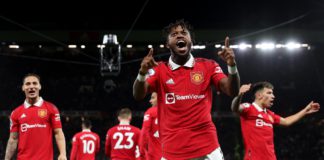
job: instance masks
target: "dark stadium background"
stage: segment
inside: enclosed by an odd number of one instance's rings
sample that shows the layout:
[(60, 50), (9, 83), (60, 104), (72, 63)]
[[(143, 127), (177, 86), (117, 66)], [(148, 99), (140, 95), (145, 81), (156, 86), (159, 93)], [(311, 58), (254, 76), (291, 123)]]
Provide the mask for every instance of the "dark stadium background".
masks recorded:
[[(141, 1), (129, 1), (107, 2), (107, 6), (99, 3), (80, 4), (80, 7), (53, 5), (53, 7), (26, 8), (19, 12), (25, 14), (14, 14), (13, 10), (3, 10), (0, 17), (0, 116), (1, 122), (0, 137), (0, 159), (4, 158), (5, 149), (9, 133), (9, 116), (11, 111), (23, 102), (25, 96), (21, 91), (22, 78), (26, 73), (33, 72), (41, 76), (42, 89), (41, 96), (45, 99), (54, 103), (61, 110), (63, 127), (67, 142), (68, 156), (71, 148), (71, 137), (80, 130), (81, 117), (89, 117), (93, 122), (93, 130), (100, 135), (102, 143), (99, 159), (104, 159), (103, 149), (106, 131), (116, 123), (116, 112), (122, 107), (130, 107), (134, 112), (132, 124), (141, 128), (143, 112), (149, 107), (148, 99), (141, 101), (135, 101), (132, 96), (132, 84), (138, 72), (140, 61), (148, 52), (147, 45), (151, 44), (155, 48), (155, 60), (164, 60), (168, 58), (167, 50), (158, 46), (164, 43), (161, 33), (162, 28), (177, 19), (183, 18), (191, 23), (194, 27), (196, 44), (207, 45), (206, 49), (193, 51), (195, 56), (213, 58), (226, 70), (226, 66), (216, 55), (217, 49), (213, 44), (222, 44), (226, 35), (230, 37), (230, 44), (238, 44), (243, 41), (253, 45), (253, 48), (244, 50), (234, 49), (242, 83), (246, 83), (269, 80), (275, 87), (274, 91), (276, 98), (272, 110), (283, 117), (297, 112), (312, 100), (316, 101), (324, 105), (324, 70), (322, 66), (324, 62), (324, 21), (323, 16), (324, 2), (314, 0), (302, 1), (212, 1), (206, 0), (193, 2), (185, 1)], [(274, 127), (275, 136), (274, 138), (277, 160), (324, 160), (324, 112), (322, 108), (319, 113), (306, 117), (289, 128)], [(217, 128), (219, 140), (226, 159), (231, 160), (242, 159), (243, 150), (239, 119), (237, 115), (231, 113), (230, 108), (231, 99), (215, 91), (212, 115)], [(122, 62), (121, 73), (117, 76), (101, 76), (99, 66), (99, 50), (96, 45), (101, 44), (103, 35), (111, 33), (117, 34), (118, 40), (122, 47)], [(258, 43), (266, 39), (278, 43), (284, 43), (292, 39), (301, 43), (307, 43), (309, 47), (292, 50), (278, 48), (268, 51), (263, 51), (254, 47)], [(75, 44), (79, 47), (75, 49), (67, 48), (68, 44)], [(20, 45), (18, 49), (8, 48), (10, 44)], [(133, 48), (126, 48), (126, 44), (132, 44)], [(85, 45), (86, 49), (81, 49), (79, 45)], [(247, 95), (244, 101), (250, 101)]]

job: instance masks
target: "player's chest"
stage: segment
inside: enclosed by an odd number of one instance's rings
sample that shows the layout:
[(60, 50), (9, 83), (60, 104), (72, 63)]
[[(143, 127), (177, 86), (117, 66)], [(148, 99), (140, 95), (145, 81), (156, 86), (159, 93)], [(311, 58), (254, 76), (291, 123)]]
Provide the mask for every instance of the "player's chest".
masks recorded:
[(180, 67), (179, 69), (175, 70), (171, 70), (167, 72), (162, 72), (161, 75), (160, 84), (168, 91), (192, 92), (196, 91), (200, 91), (206, 89), (206, 87), (209, 87), (210, 81), (210, 74), (205, 70), (200, 69), (196, 69)]
[(18, 114), (18, 119), (20, 123), (47, 123), (49, 120), (49, 111), (45, 108), (41, 108), (33, 107), (35, 108), (30, 108), (21, 112), (19, 116)]

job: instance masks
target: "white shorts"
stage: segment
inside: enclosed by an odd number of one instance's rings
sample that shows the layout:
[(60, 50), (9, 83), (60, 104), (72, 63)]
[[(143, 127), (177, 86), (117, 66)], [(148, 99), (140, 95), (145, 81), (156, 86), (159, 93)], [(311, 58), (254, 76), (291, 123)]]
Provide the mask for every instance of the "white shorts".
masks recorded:
[[(220, 147), (217, 148), (213, 151), (210, 153), (206, 155), (201, 157), (189, 159), (192, 160), (224, 160), (224, 157)], [(161, 160), (168, 160), (166, 159), (162, 157)]]

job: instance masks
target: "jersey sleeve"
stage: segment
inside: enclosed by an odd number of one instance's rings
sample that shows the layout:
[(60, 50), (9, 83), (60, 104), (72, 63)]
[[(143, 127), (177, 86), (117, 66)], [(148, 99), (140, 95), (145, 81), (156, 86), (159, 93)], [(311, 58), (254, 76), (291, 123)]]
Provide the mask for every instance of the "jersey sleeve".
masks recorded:
[(159, 63), (159, 65), (153, 68), (149, 69), (146, 79), (146, 81), (149, 85), (149, 92), (153, 92), (157, 90), (157, 84), (159, 76), (159, 66), (163, 64), (161, 63)]
[(99, 153), (100, 149), (100, 139), (99, 135), (96, 134), (97, 139), (96, 144), (96, 153)]
[(218, 91), (220, 90), (220, 86), (219, 86), (220, 84), (220, 82), (219, 84), (220, 80), (227, 77), (228, 76), (224, 74), (221, 68), (218, 63), (214, 62), (216, 61), (212, 61), (208, 63), (209, 67), (209, 71), (212, 72), (211, 75), (212, 81)]
[(110, 157), (111, 152), (111, 148), (110, 135), (110, 130), (109, 130), (106, 135), (105, 146), (105, 153), (107, 157)]
[(240, 115), (244, 117), (245, 116), (247, 116), (250, 110), (252, 105), (249, 103), (242, 103), (242, 105), (241, 103), (239, 107)]
[(51, 112), (50, 117), (53, 128), (53, 129), (58, 128), (62, 128), (61, 120), (60, 118), (60, 114), (58, 109), (55, 105), (51, 104)]
[(150, 112), (150, 110), (146, 111), (144, 115), (142, 127), (140, 135), (140, 139), (139, 146), (141, 158), (142, 156), (145, 160), (145, 155), (148, 150), (148, 138), (150, 130), (151, 124), (152, 124), (152, 120)]
[(14, 110), (11, 114), (10, 117), (10, 132), (19, 132), (19, 124), (16, 112), (18, 112)]
[(273, 125), (274, 124), (276, 125), (280, 124), (280, 120), (281, 116), (278, 115), (271, 111), (269, 111), (269, 114), (273, 117), (274, 121)]
[(139, 147), (140, 141), (141, 130), (138, 128), (135, 129), (135, 134), (137, 135), (135, 141), (136, 141), (135, 156), (136, 160), (141, 160), (141, 155)]
[(76, 156), (78, 147), (77, 135), (75, 135), (72, 139), (72, 147), (70, 156), (70, 160), (76, 160)]

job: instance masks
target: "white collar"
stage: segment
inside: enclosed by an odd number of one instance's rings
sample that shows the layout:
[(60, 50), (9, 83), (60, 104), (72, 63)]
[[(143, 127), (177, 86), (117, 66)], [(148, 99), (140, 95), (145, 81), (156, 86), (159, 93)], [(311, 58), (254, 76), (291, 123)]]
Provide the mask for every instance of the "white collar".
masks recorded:
[(84, 129), (81, 131), (86, 132), (91, 132), (91, 130), (89, 129)]
[[(39, 97), (39, 100), (34, 104), (33, 105), (39, 107), (42, 105), (44, 100), (43, 101), (42, 97)], [(24, 107), (26, 108), (30, 108), (28, 107), (32, 106), (32, 104), (30, 104), (26, 99), (24, 102)]]
[(118, 124), (123, 125), (129, 125), (131, 123), (127, 120), (120, 120), (120, 123)]
[(262, 109), (257, 103), (254, 102), (252, 103), (255, 108), (260, 112), (262, 112), (260, 111), (266, 112), (266, 108)]
[[(189, 59), (183, 66), (191, 68), (194, 66), (194, 61), (195, 63), (194, 58), (191, 53), (189, 53), (190, 55), (189, 54), (190, 58)], [(181, 65), (179, 65), (172, 61), (171, 57), (170, 55), (169, 61), (169, 65), (171, 69), (171, 70), (175, 70), (179, 68)]]

